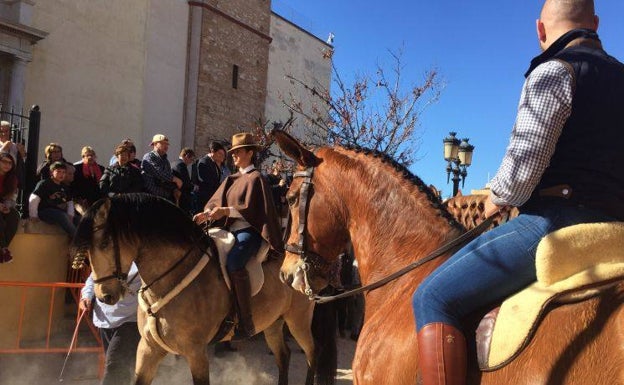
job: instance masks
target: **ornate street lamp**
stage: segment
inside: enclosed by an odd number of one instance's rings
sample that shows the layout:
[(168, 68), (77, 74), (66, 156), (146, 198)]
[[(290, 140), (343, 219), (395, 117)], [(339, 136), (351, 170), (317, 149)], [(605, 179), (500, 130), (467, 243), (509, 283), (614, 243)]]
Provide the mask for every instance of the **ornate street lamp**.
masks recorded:
[(464, 186), (465, 179), (467, 176), (467, 167), (471, 165), (474, 146), (468, 143), (469, 139), (467, 138), (460, 140), (456, 138), (457, 132), (450, 132), (448, 137), (444, 138), (444, 158), (448, 163), (446, 168), (447, 176), (447, 183), (449, 182), (451, 173), (453, 174), (453, 196), (456, 196), (458, 192), (460, 179), (462, 183), (462, 189)]

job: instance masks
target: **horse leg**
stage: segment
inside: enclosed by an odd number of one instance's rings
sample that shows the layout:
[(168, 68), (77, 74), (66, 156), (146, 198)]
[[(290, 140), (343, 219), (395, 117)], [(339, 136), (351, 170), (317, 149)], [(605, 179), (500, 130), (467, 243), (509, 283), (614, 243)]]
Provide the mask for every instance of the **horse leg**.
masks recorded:
[[(315, 352), (314, 347), (314, 341), (310, 326), (310, 322), (301, 321), (292, 319), (286, 315), (285, 318), (291, 334), (295, 339), (305, 354), (308, 367), (305, 385), (313, 385), (314, 381), (314, 376), (316, 368)], [(301, 319), (304, 320), (312, 317), (310, 316)]]
[(194, 385), (210, 385), (209, 374), (209, 363), (206, 345), (200, 344), (192, 347), (185, 356), (189, 365)]
[(152, 382), (157, 372), (158, 367), (163, 358), (166, 356), (167, 352), (159, 347), (150, 346), (147, 342), (145, 338), (141, 338), (137, 348), (136, 371), (136, 376), (135, 385), (150, 385)]
[(274, 322), (271, 326), (264, 330), (265, 339), (269, 348), (274, 355), (279, 372), (278, 385), (288, 385), (288, 374), (290, 358), (290, 350), (285, 342), (284, 335), (284, 321), (280, 318)]

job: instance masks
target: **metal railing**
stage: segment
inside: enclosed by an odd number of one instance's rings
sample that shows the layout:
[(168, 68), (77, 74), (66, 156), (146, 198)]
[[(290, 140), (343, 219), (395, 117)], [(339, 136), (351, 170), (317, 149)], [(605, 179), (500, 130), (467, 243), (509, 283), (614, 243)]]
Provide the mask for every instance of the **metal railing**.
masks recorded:
[[(92, 324), (91, 320), (86, 317), (86, 324), (90, 331), (93, 338), (89, 346), (80, 345), (77, 337), (74, 341), (69, 342), (67, 346), (59, 346), (51, 343), (54, 333), (54, 309), (58, 291), (68, 289), (72, 294), (73, 299), (77, 302), (79, 299), (79, 291), (85, 285), (81, 283), (59, 282), (30, 282), (8, 281), (0, 281), (0, 297), (3, 288), (17, 288), (20, 292), (19, 311), (16, 315), (18, 318), (15, 340), (13, 346), (4, 347), (0, 346), (0, 354), (30, 354), (53, 353), (93, 353), (98, 354), (98, 358), (99, 364), (98, 371), (100, 378), (102, 377), (105, 359), (101, 340), (97, 328)], [(48, 311), (47, 312), (45, 336), (42, 340), (37, 341), (39, 346), (24, 346), (23, 339), (24, 324), (31, 320), (26, 320), (25, 316), (28, 298), (28, 292), (34, 289), (47, 289), (50, 291)], [(75, 324), (79, 319), (78, 311), (76, 306)], [(31, 345), (33, 341), (28, 341)]]
[(37, 183), (36, 174), (38, 159), (39, 138), (41, 113), (38, 105), (32, 105), (27, 117), (22, 110), (16, 111), (13, 107), (9, 110), (5, 110), (3, 105), (0, 103), (0, 120), (5, 120), (11, 122), (11, 141), (24, 146), (26, 150), (26, 159), (17, 161), (19, 184), (17, 203), (17, 209), (22, 217), (26, 217), (28, 205), (28, 198)]

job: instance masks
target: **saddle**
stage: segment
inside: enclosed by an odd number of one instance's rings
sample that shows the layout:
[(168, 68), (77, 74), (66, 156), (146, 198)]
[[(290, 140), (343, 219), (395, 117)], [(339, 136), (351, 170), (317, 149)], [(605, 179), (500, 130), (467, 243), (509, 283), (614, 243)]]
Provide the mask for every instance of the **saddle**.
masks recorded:
[(554, 232), (543, 238), (538, 245), (536, 259), (537, 281), (522, 291), (505, 300), (502, 305), (485, 316), (478, 327), (476, 335), (478, 360), (481, 370), (490, 371), (501, 368), (518, 356), (531, 340), (548, 306), (554, 306), (584, 300), (599, 295), (602, 291), (619, 283), (624, 279), (624, 222), (604, 223), (583, 224), (567, 227)]
[[(231, 283), (227, 272), (226, 265), (227, 256), (230, 250), (235, 245), (235, 239), (232, 233), (226, 230), (219, 228), (212, 228), (208, 230), (208, 234), (213, 240), (218, 251), (221, 270), (227, 286), (231, 291)], [(251, 292), (252, 297), (256, 295), (261, 289), (264, 283), (264, 273), (262, 267), (262, 263), (267, 260), (270, 248), (269, 244), (263, 239), (260, 247), (255, 256), (250, 259), (246, 266), (250, 278)]]

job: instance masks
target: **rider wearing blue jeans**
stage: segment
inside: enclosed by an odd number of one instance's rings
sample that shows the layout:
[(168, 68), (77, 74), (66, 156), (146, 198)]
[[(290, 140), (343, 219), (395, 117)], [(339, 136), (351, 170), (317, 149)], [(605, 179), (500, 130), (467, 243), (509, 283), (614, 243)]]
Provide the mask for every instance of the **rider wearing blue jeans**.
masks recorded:
[(196, 215), (193, 219), (200, 224), (208, 220), (218, 221), (234, 235), (236, 242), (227, 257), (226, 267), (233, 286), (239, 319), (237, 334), (241, 337), (250, 337), (256, 333), (252, 318), (251, 305), (251, 289), (246, 264), (258, 251), (264, 239), (275, 251), (282, 252), (283, 248), (280, 226), (273, 202), (270, 186), (267, 181), (253, 165), (254, 154), (261, 148), (254, 140), (250, 132), (233, 135), (230, 152), (238, 172), (226, 178), (205, 206), (205, 211)]
[(515, 205), (521, 210), (518, 217), (478, 237), (437, 268), (418, 288), (413, 297), (413, 305), (418, 335), (419, 360), (423, 385), (464, 385), (466, 380), (466, 347), (462, 328), (464, 319), (479, 309), (501, 301), (536, 280), (535, 257), (537, 246), (542, 237), (560, 228), (581, 223), (604, 222), (624, 219), (624, 174), (614, 166), (620, 161), (620, 143), (614, 140), (624, 127), (624, 111), (620, 105), (624, 97), (624, 65), (604, 52), (597, 34), (598, 21), (592, 0), (546, 0), (537, 24), (538, 37), (543, 53), (533, 60), (527, 74), (511, 139), (501, 166), (491, 183), (491, 191), (485, 206), (486, 217)]

